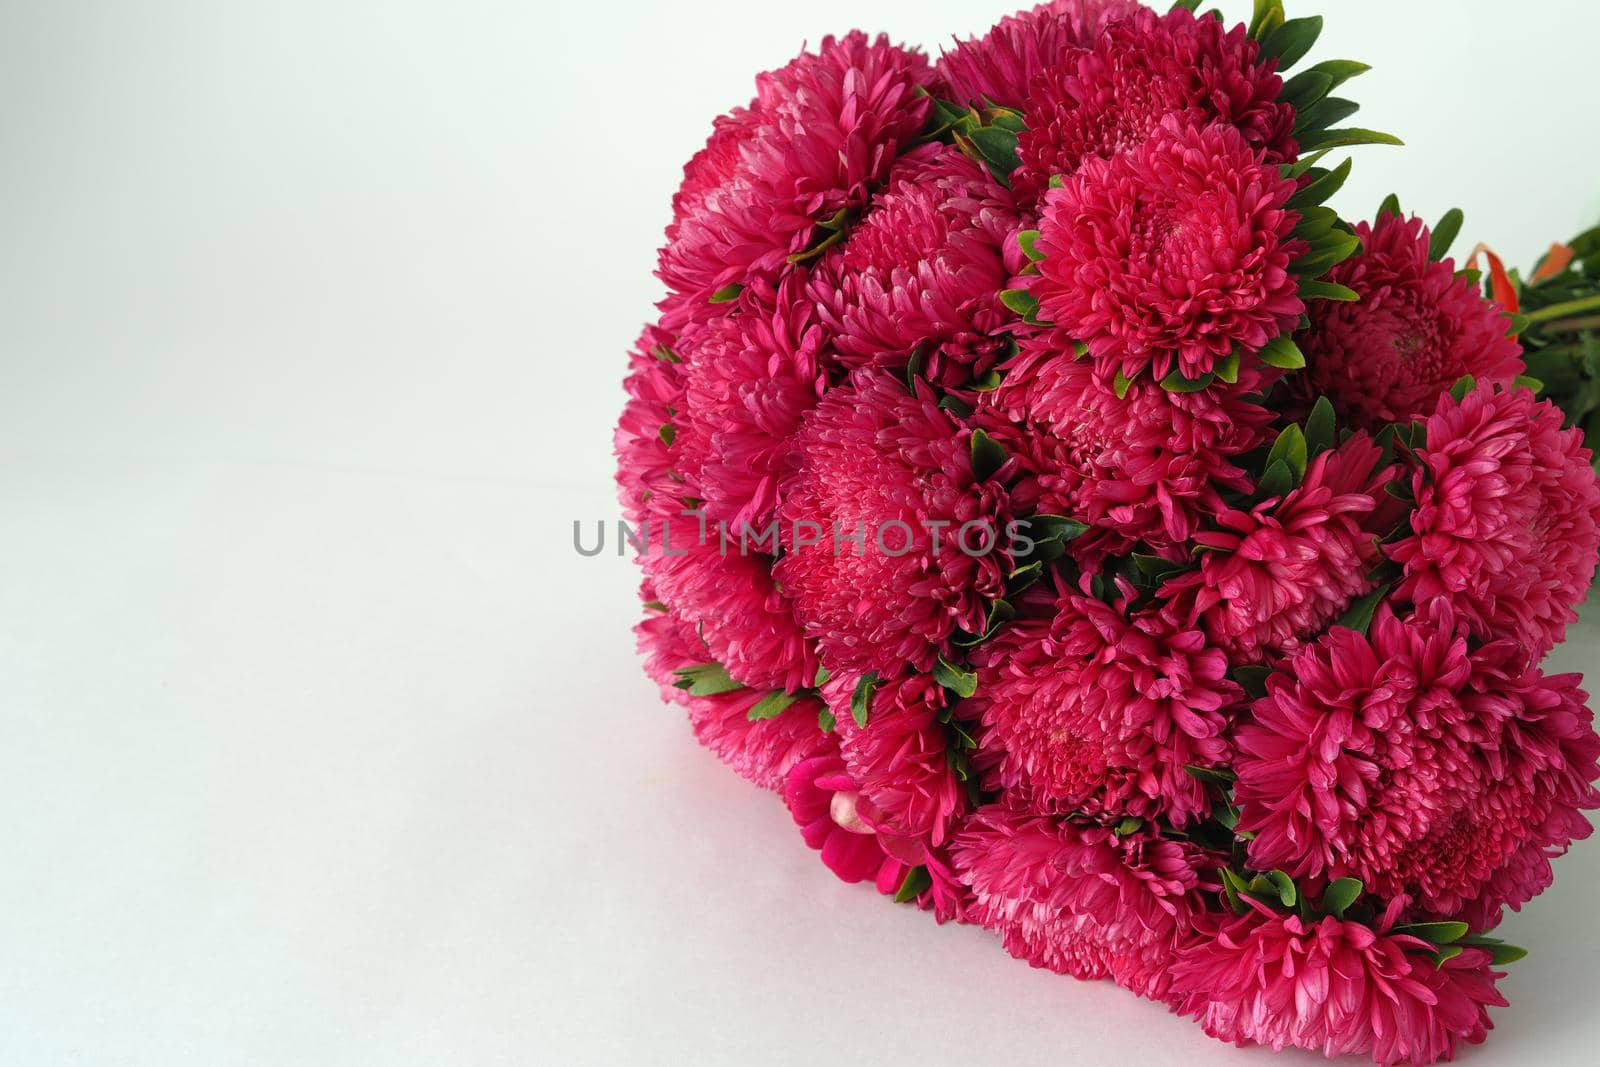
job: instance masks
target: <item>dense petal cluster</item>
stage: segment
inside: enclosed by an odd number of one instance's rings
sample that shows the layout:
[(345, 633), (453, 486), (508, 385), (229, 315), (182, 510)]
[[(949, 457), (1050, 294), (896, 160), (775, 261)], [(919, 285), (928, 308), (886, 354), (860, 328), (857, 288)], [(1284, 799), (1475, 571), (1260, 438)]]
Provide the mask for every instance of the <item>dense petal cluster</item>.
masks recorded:
[(1283, 83), (1270, 64), (1259, 63), (1259, 47), (1240, 25), (1228, 30), (1220, 19), (1177, 8), (1163, 16), (1141, 9), (1119, 19), (1102, 20), (1105, 27), (1085, 48), (1068, 53), (1038, 74), (1023, 111), (1027, 127), (1019, 139), (1020, 166), (1013, 181), (1022, 197), (1037, 196), (1054, 175), (1071, 176), (1088, 160), (1113, 157), (1143, 143), (1164, 121), (1174, 117), (1201, 126), (1214, 123), (1235, 127), (1249, 146), (1271, 164), (1292, 159), (1296, 151), (1293, 139), (1294, 108), (1278, 100)]
[(1327, 279), (1352, 289), (1361, 298), (1354, 302), (1321, 301), (1311, 304), (1311, 326), (1297, 338), (1310, 366), (1302, 384), (1311, 395), (1326, 395), (1354, 425), (1371, 429), (1431, 414), (1439, 397), (1467, 374), (1481, 381), (1507, 385), (1523, 371), (1520, 345), (1507, 335), (1507, 321), (1500, 309), (1485, 301), (1469, 281), (1457, 275), (1453, 261), (1435, 261), (1430, 254), (1431, 233), (1419, 219), (1385, 213), (1375, 225), (1363, 220), (1354, 227), (1363, 251), (1333, 268)]
[(958, 42), (940, 58), (937, 69), (948, 86), (952, 98), (964, 104), (990, 103), (1017, 110), (1027, 105), (1036, 80), (1070, 59), (1077, 52), (1092, 45), (1109, 22), (1145, 10), (1134, 0), (1050, 0), (1030, 10), (1002, 19), (983, 37)]
[(1131, 378), (1147, 371), (1158, 380), (1174, 370), (1191, 379), (1212, 371), (1236, 349), (1256, 350), (1295, 325), (1304, 308), (1288, 265), (1294, 256), (1296, 215), (1286, 207), (1296, 185), (1263, 160), (1234, 127), (1216, 125), (1195, 127), (1168, 115), (1147, 140), (1109, 159), (1090, 158), (1060, 187), (1045, 195), (1037, 247), (1044, 257), (1033, 290), (1043, 317), (1085, 344), (1098, 364)]
[(856, 31), (841, 39), (825, 38), (817, 52), (803, 54), (784, 68), (761, 76), (751, 106), (719, 120), (705, 149), (691, 162), (675, 204), (675, 216), (657, 271), (671, 292), (662, 305), (663, 323), (671, 331), (716, 317), (723, 307), (712, 299), (730, 286), (747, 286), (759, 280), (774, 282), (788, 269), (790, 257), (807, 251), (821, 222), (863, 207), (871, 187), (887, 173), (899, 151), (922, 130), (928, 109), (924, 91), (933, 77), (926, 57)]
[(1481, 1043), (1492, 1026), (1485, 1008), (1507, 1004), (1495, 986), (1502, 973), (1490, 970), (1490, 953), (1472, 947), (1439, 964), (1431, 943), (1392, 930), (1392, 919), (1370, 926), (1329, 916), (1317, 921), (1253, 910), (1241, 917), (1209, 919), (1208, 930), (1183, 947), (1172, 969), (1173, 993), (1181, 1013), (1195, 1016), (1209, 1035), (1238, 1044), (1305, 1048), (1332, 1056), (1361, 1053), (1379, 1064), (1429, 1064), (1452, 1057), (1459, 1042)]
[(902, 366), (916, 349), (931, 380), (960, 385), (966, 375), (988, 371), (1005, 345), (999, 331), (1012, 321), (999, 299), (1008, 277), (1002, 251), (1020, 225), (1009, 195), (984, 169), (951, 146), (910, 154), (892, 173), (875, 200), (874, 210), (852, 231), (846, 243), (823, 258), (809, 289), (833, 335), (835, 352), (845, 367), (887, 362)]
[(909, 668), (927, 672), (959, 631), (982, 632), (990, 603), (1002, 593), (1007, 561), (1003, 539), (1009, 520), (1007, 493), (1001, 481), (977, 478), (970, 455), (970, 432), (939, 406), (931, 390), (918, 381), (916, 393), (887, 373), (865, 370), (829, 394), (805, 419), (797, 441), (798, 470), (784, 483), (779, 513), (784, 553), (774, 570), (808, 636), (816, 640), (828, 669), (897, 675)]
[(1239, 826), (1255, 835), (1248, 848), (1256, 866), (1302, 876), (1354, 877), (1386, 897), (1406, 896), (1431, 914), (1469, 917), (1479, 929), (1496, 921), (1502, 904), (1520, 905), (1547, 882), (1548, 860), (1590, 830), (1580, 811), (1600, 806), (1600, 796), (1591, 785), (1600, 749), (1582, 693), (1572, 677), (1546, 678), (1536, 669), (1507, 669), (1516, 651), (1504, 642), (1471, 653), (1466, 632), (1444, 600), (1434, 600), (1425, 613), (1403, 620), (1382, 608), (1369, 638), (1347, 629), (1336, 629), (1295, 656), (1237, 731)]
[[(1021, 340), (1019, 354), (1007, 368), (1004, 382), (984, 404), (1013, 422), (983, 425), (1017, 454), (1026, 474), (1014, 496), (1027, 499), (1033, 512), (1071, 515), (1089, 524), (1094, 532), (1073, 545), (1074, 553), (1086, 559), (1096, 554), (1125, 555), (1141, 542), (1155, 553), (1184, 558), (1189, 542), (1206, 518), (1224, 509), (1223, 493), (1248, 491), (1251, 478), (1237, 460), (1263, 443), (1274, 413), (1247, 399), (1243, 389), (1173, 394), (1147, 379), (1132, 383), (1123, 396), (1086, 361), (1074, 358), (1071, 344), (1057, 331), (1044, 331)], [(1250, 376), (1246, 388), (1264, 384), (1258, 377)]]
[(1158, 614), (1147, 610), (1132, 613), (1089, 596), (1064, 597), (1050, 623), (1019, 625), (981, 650), (978, 692), (971, 702), (981, 716), (980, 759), (988, 770), (986, 783), (1042, 812), (1162, 816), (1181, 826), (1208, 809), (1205, 789), (1185, 768), (1222, 766), (1231, 754), (1226, 734), (1232, 712), (1244, 693), (1226, 674), (1227, 658), (1197, 631), (1174, 628)]
[(974, 901), (969, 918), (1000, 934), (1007, 951), (1033, 965), (1081, 979), (1111, 978), (1138, 994), (1163, 999), (1170, 980), (1170, 959), (1182, 933), (1188, 932), (1197, 891), (1214, 881), (1210, 859), (1192, 845), (1146, 833), (1122, 835), (1092, 824), (1067, 822), (991, 804), (975, 812), (951, 850), (956, 870), (972, 890)]
[(1387, 554), (1404, 568), (1399, 593), (1418, 604), (1436, 598), (1447, 598), (1480, 638), (1511, 637), (1536, 661), (1561, 640), (1593, 578), (1600, 544), (1600, 493), (1581, 431), (1563, 428), (1561, 411), (1524, 390), (1497, 391), (1481, 386), (1457, 401), (1446, 394), (1426, 422), (1426, 440), (1416, 451), (1417, 468), (1411, 480), (1417, 503), (1410, 522), (1411, 535), (1390, 546)]
[(1168, 582), (1162, 591), (1173, 615), (1201, 628), (1213, 645), (1224, 650), (1234, 663), (1257, 664), (1290, 653), (1342, 615), (1351, 602), (1376, 587), (1371, 571), (1382, 555), (1378, 540), (1396, 520), (1391, 500), (1382, 490), (1399, 472), (1380, 464), (1381, 450), (1360, 434), (1312, 460), (1301, 484), (1281, 498), (1269, 498), (1247, 511), (1225, 508), (1215, 517), (1218, 529), (1195, 534), (1194, 543), (1204, 549), (1199, 566)]
[[(946, 920), (984, 926), (1016, 957), (1062, 975), (1113, 981), (1233, 1042), (1364, 1055), (1379, 1063), (1433, 1063), (1486, 1036), (1501, 965), (1522, 953), (1488, 934), (1553, 882), (1552, 861), (1591, 832), (1600, 747), (1581, 678), (1540, 668), (1584, 599), (1600, 559), (1600, 486), (1579, 432), (1527, 391), (1505, 313), (1444, 260), (1423, 224), (1391, 213), (1353, 225), (1328, 206), (1349, 166), (1321, 149), (1384, 137), (1343, 123), (1355, 105), (1331, 92), (1366, 67), (1335, 59), (1295, 72), (1322, 23), (1257, 0), (1249, 26), (1177, 5), (1159, 15), (1135, 0), (1050, 0), (929, 58), (857, 31), (757, 78), (755, 99), (714, 121), (710, 138), (685, 168), (657, 269), (668, 293), (631, 354), (616, 433), (619, 553), (632, 545), (644, 572), (638, 642), (647, 673), (719, 760), (782, 799), (802, 839), (834, 875)], [(1517, 287), (1490, 282), (1508, 309)]]

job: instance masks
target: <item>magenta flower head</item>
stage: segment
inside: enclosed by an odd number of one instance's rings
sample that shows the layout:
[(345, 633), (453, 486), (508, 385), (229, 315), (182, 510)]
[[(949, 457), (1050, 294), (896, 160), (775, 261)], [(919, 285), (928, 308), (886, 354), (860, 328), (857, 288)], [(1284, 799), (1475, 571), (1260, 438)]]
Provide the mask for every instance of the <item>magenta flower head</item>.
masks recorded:
[(1305, 309), (1289, 266), (1299, 249), (1293, 236), (1298, 216), (1286, 207), (1296, 188), (1274, 165), (1263, 162), (1236, 128), (1222, 125), (1196, 127), (1169, 115), (1146, 141), (1111, 159), (1088, 159), (1061, 187), (1045, 194), (1037, 248), (1043, 256), (1033, 290), (1042, 316), (1085, 345), (1108, 379), (1115, 371), (1130, 379), (1145, 373), (1158, 380), (1175, 370), (1189, 379), (1211, 372), (1236, 349), (1257, 350), (1294, 325)]

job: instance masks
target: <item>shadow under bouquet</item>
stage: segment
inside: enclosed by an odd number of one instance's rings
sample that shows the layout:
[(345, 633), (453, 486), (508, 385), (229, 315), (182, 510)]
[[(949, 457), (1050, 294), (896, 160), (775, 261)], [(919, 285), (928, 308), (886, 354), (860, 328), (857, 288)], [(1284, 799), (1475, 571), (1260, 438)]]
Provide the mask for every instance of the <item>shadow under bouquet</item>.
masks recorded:
[(1429, 227), (1389, 200), (1371, 220), (1345, 220), (1327, 205), (1352, 167), (1341, 150), (1395, 139), (1346, 124), (1357, 105), (1338, 94), (1367, 67), (1349, 60), (1302, 64), (1322, 25), (1263, 0), (1242, 26), (1187, 1), (1162, 14), (1127, 0), (1054, 0), (929, 58), (858, 31), (759, 76), (753, 101), (722, 116), (686, 170), (658, 267), (669, 293), (633, 352), (617, 446), (622, 504), (644, 568), (640, 646), (650, 675), (721, 761), (786, 802), (803, 839), (835, 874), (947, 920), (983, 925), (1028, 963), (1082, 979), (1108, 979), (1187, 1016), (1220, 1040), (1364, 1055), (1380, 1063), (1431, 1063), (1485, 1037), (1502, 967), (1523, 954), (1491, 932), (1552, 882), (1551, 860), (1589, 832), (1600, 746), (1578, 677), (1540, 671), (1588, 591), (1600, 543), (1600, 492), (1583, 438), (1529, 376), (1518, 334), (1547, 323), (1495, 261), (1485, 276), (1448, 259), (1461, 213)]

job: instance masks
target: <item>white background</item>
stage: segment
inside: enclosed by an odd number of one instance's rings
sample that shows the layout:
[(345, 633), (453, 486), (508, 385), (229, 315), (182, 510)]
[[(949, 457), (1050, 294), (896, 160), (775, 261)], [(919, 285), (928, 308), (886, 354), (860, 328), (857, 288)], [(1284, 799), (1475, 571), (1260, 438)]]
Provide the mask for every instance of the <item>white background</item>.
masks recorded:
[[(751, 76), (827, 33), (861, 25), (930, 47), (1009, 11), (966, 0), (502, 4), (0, 3), (0, 1064), (486, 1064), (538, 1062), (1263, 1063), (1120, 991), (1029, 971), (978, 930), (944, 927), (834, 879), (801, 843), (780, 804), (722, 771), (640, 674), (631, 647), (633, 569), (621, 560), (576, 557), (570, 522), (613, 515), (609, 446), (625, 352), (660, 291), (649, 273), (678, 172), (717, 112), (749, 98)], [(1600, 9), (1587, 2), (1346, 2), (1291, 6), (1332, 16), (1318, 57), (1359, 57), (1377, 68), (1352, 86), (1364, 123), (1402, 135), (1410, 147), (1364, 149), (1338, 206), (1366, 215), (1389, 190), (1432, 219), (1454, 204), (1469, 210), (1462, 243), (1485, 239), (1517, 262), (1600, 218), (1600, 160), (1589, 114)], [(1494, 1041), (1470, 1063), (1586, 1063), (1600, 1035), (1589, 976), (1600, 945), (1589, 894), (1600, 865), (1594, 842), (1558, 865), (1558, 885), (1503, 929), (1534, 954), (1516, 967)], [(1600, 665), (1600, 628), (1583, 627), (1555, 660), (1565, 670)]]

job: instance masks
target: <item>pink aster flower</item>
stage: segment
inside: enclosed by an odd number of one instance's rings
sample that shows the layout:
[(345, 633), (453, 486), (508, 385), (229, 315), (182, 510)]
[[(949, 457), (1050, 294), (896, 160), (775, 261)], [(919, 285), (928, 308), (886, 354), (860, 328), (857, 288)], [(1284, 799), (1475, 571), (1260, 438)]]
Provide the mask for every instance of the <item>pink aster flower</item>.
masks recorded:
[(1110, 160), (1090, 159), (1061, 187), (1047, 193), (1036, 247), (1045, 257), (1030, 290), (1040, 303), (1042, 316), (1086, 344), (1105, 376), (1118, 369), (1129, 378), (1148, 372), (1158, 380), (1175, 368), (1191, 379), (1211, 371), (1235, 348), (1256, 349), (1295, 325), (1304, 309), (1288, 266), (1299, 248), (1291, 234), (1299, 216), (1285, 207), (1296, 188), (1273, 164), (1264, 163), (1237, 130), (1220, 124), (1199, 129), (1168, 118), (1148, 141)]
[(849, 368), (876, 361), (903, 365), (914, 348), (921, 346), (927, 377), (960, 385), (967, 375), (989, 369), (1005, 342), (994, 334), (1015, 320), (998, 301), (1008, 277), (1003, 251), (1021, 225), (1007, 192), (981, 167), (953, 147), (931, 146), (905, 157), (891, 173), (867, 215), (850, 233), (846, 243), (823, 258), (808, 290), (835, 336), (833, 343), (841, 363)]
[(1589, 831), (1580, 811), (1600, 805), (1592, 786), (1600, 749), (1583, 696), (1571, 678), (1544, 678), (1536, 669), (1508, 668), (1518, 650), (1506, 641), (1469, 654), (1466, 632), (1445, 600), (1434, 600), (1424, 612), (1404, 621), (1381, 607), (1369, 637), (1338, 627), (1291, 658), (1235, 733), (1239, 829), (1255, 834), (1248, 852), (1257, 869), (1280, 868), (1295, 876), (1355, 877), (1383, 898), (1408, 897), (1429, 914), (1469, 916), (1480, 927), (1492, 925), (1502, 904), (1520, 905), (1548, 873), (1547, 859)]
[(681, 404), (683, 385), (677, 357), (672, 350), (672, 337), (656, 327), (647, 327), (630, 357), (630, 370), (624, 384), (628, 397), (614, 435), (614, 448), (618, 463), (616, 478), (621, 505), (628, 520), (637, 524), (650, 496), (675, 492), (670, 446), (674, 410)]
[(784, 799), (808, 846), (820, 852), (823, 863), (843, 881), (852, 883), (875, 879), (886, 865), (897, 866), (880, 845), (875, 829), (861, 817), (857, 809), (859, 791), (844, 762), (836, 753), (811, 758), (796, 764), (789, 773), (783, 788)]
[(1145, 997), (1164, 998), (1175, 944), (1202, 906), (1198, 891), (1215, 887), (1214, 863), (1193, 846), (1140, 831), (1120, 837), (1107, 828), (1018, 812), (993, 804), (975, 812), (953, 844), (951, 854), (958, 876), (971, 887), (973, 902), (968, 918), (999, 934), (1007, 951), (1032, 965), (1084, 980), (1108, 978)]
[(1456, 275), (1453, 261), (1434, 262), (1429, 256), (1430, 233), (1421, 221), (1390, 214), (1374, 225), (1362, 220), (1355, 229), (1363, 244), (1362, 253), (1334, 267), (1326, 279), (1350, 288), (1360, 295), (1360, 302), (1316, 301), (1310, 307), (1311, 327), (1296, 338), (1308, 361), (1308, 372), (1297, 382), (1310, 397), (1325, 394), (1352, 424), (1375, 430), (1390, 422), (1406, 422), (1432, 412), (1440, 396), (1466, 374), (1481, 381), (1506, 385), (1523, 372), (1520, 344), (1507, 336), (1507, 320), (1498, 307), (1485, 299), (1469, 281)]
[(970, 456), (970, 433), (937, 405), (933, 392), (920, 382), (914, 396), (897, 377), (868, 369), (829, 393), (806, 417), (795, 446), (800, 466), (781, 486), (779, 512), (784, 554), (773, 570), (809, 637), (816, 639), (825, 663), (834, 671), (860, 673), (873, 669), (890, 678), (911, 669), (927, 672), (958, 630), (982, 631), (990, 602), (1001, 594), (1010, 563), (1005, 535), (1009, 521), (1006, 492), (998, 480), (977, 478)]
[(939, 59), (938, 70), (948, 84), (952, 98), (963, 103), (982, 105), (987, 103), (1018, 110), (1025, 105), (1036, 77), (1062, 64), (1079, 49), (1091, 45), (1108, 22), (1143, 10), (1135, 0), (1053, 0), (1003, 19), (982, 37), (959, 41)]
[(1426, 443), (1417, 450), (1419, 468), (1412, 478), (1416, 505), (1411, 517), (1412, 535), (1385, 549), (1405, 570), (1397, 594), (1419, 604), (1439, 596), (1448, 599), (1481, 639), (1510, 636), (1526, 648), (1529, 662), (1536, 662), (1562, 638), (1593, 578), (1600, 541), (1600, 494), (1581, 430), (1562, 430), (1562, 413), (1551, 402), (1539, 402), (1527, 390), (1497, 391), (1482, 385), (1458, 402), (1445, 394), (1426, 423)]
[[(696, 738), (739, 775), (765, 789), (779, 790), (793, 766), (833, 747), (830, 739), (819, 729), (817, 717), (823, 706), (813, 697), (803, 696), (776, 718), (751, 721), (748, 712), (768, 694), (764, 690), (744, 688), (700, 697), (677, 687), (682, 678), (675, 672), (712, 663), (710, 650), (699, 640), (693, 626), (671, 611), (654, 612), (636, 627), (640, 652), (646, 659), (646, 671), (661, 688), (664, 698), (685, 705)], [(654, 591), (647, 585), (644, 595), (654, 599)]]
[(855, 807), (879, 833), (890, 853), (914, 865), (923, 862), (929, 849), (946, 845), (956, 821), (967, 811), (967, 790), (952, 768), (951, 743), (957, 735), (945, 724), (947, 701), (946, 692), (927, 674), (882, 683), (871, 696), (866, 727), (858, 726), (851, 712), (851, 699), (860, 676), (842, 673), (831, 678), (822, 691), (835, 717), (843, 759), (860, 791)]
[(1089, 597), (1073, 595), (1060, 601), (1056, 617), (1048, 623), (1016, 624), (980, 648), (978, 694), (967, 703), (982, 720), (979, 758), (986, 790), (1002, 789), (1009, 800), (1033, 810), (1059, 814), (1164, 816), (1177, 826), (1210, 811), (1204, 788), (1185, 769), (1187, 765), (1218, 766), (1231, 756), (1225, 732), (1243, 691), (1226, 677), (1227, 661), (1222, 651), (1207, 646), (1203, 633), (1174, 627), (1152, 609), (1132, 613)]
[(816, 53), (805, 53), (785, 67), (757, 78), (757, 96), (750, 108), (719, 123), (706, 150), (693, 162), (676, 206), (678, 216), (660, 256), (658, 274), (671, 291), (661, 306), (664, 325), (673, 330), (717, 317), (725, 308), (710, 299), (730, 286), (773, 285), (790, 269), (790, 257), (806, 251), (816, 238), (818, 223), (863, 207), (871, 186), (882, 179), (902, 147), (922, 131), (929, 104), (917, 91), (930, 84), (933, 74), (925, 57), (856, 31), (841, 39), (825, 38)]
[(1013, 493), (1020, 500), (1027, 495), (1030, 512), (1071, 515), (1094, 529), (1069, 547), (1087, 566), (1106, 554), (1125, 555), (1141, 540), (1155, 553), (1187, 559), (1190, 540), (1205, 518), (1223, 509), (1222, 491), (1248, 492), (1251, 479), (1233, 460), (1263, 444), (1275, 413), (1244, 396), (1263, 387), (1262, 376), (1246, 370), (1237, 386), (1184, 394), (1168, 392), (1146, 378), (1133, 383), (1121, 399), (1088, 360), (1075, 360), (1071, 344), (1056, 331), (1044, 331), (1022, 339), (1019, 355), (1008, 364), (1002, 388), (985, 396), (983, 405), (1018, 423), (1013, 429), (984, 422), (985, 428), (1018, 456), (1026, 474)]
[(1315, 921), (1255, 907), (1243, 916), (1207, 917), (1205, 930), (1183, 945), (1172, 969), (1172, 992), (1180, 1014), (1194, 1016), (1210, 1036), (1244, 1046), (1297, 1047), (1334, 1055), (1368, 1055), (1378, 1064), (1430, 1064), (1452, 1058), (1459, 1042), (1481, 1043), (1492, 1026), (1485, 1008), (1507, 1004), (1494, 983), (1505, 975), (1490, 969), (1490, 952), (1470, 947), (1443, 963), (1436, 963), (1432, 944), (1393, 930), (1395, 909), (1372, 926), (1329, 916)]
[(1163, 16), (1144, 9), (1109, 24), (1085, 49), (1065, 52), (1034, 81), (1023, 111), (1027, 128), (1019, 137), (1018, 152), (1021, 164), (1012, 180), (1022, 203), (1032, 203), (1054, 175), (1071, 176), (1089, 159), (1111, 157), (1140, 145), (1170, 116), (1192, 126), (1219, 123), (1236, 128), (1250, 149), (1263, 155), (1269, 165), (1292, 160), (1298, 151), (1292, 136), (1294, 108), (1277, 100), (1283, 86), (1273, 63), (1259, 64), (1259, 47), (1239, 24), (1228, 30), (1220, 19), (1177, 9)]
[(828, 381), (821, 354), (825, 331), (816, 321), (816, 309), (803, 292), (803, 280), (797, 274), (784, 281), (771, 312), (732, 316), (707, 325), (680, 349), (684, 395), (674, 422), (677, 463), (691, 494), (700, 499), (709, 518), (754, 533), (767, 527), (777, 502), (777, 484), (793, 465), (792, 438), (804, 413), (815, 406)]
[(1300, 485), (1285, 496), (1264, 501), (1247, 511), (1223, 509), (1215, 520), (1220, 529), (1196, 533), (1194, 543), (1209, 549), (1194, 567), (1166, 583), (1160, 592), (1173, 616), (1199, 625), (1213, 645), (1224, 650), (1233, 663), (1263, 663), (1296, 650), (1302, 641), (1321, 632), (1357, 599), (1374, 589), (1373, 569), (1383, 558), (1378, 541), (1400, 517), (1396, 504), (1382, 488), (1398, 474), (1397, 467), (1378, 467), (1382, 451), (1361, 433), (1312, 460)]
[(812, 685), (819, 664), (814, 649), (803, 635), (789, 603), (773, 580), (771, 558), (747, 543), (741, 547), (737, 534), (692, 514), (684, 515), (670, 502), (659, 498), (661, 506), (649, 513), (647, 552), (641, 561), (658, 595), (686, 624), (696, 628), (715, 662), (721, 664), (735, 680), (758, 689), (797, 692)]

